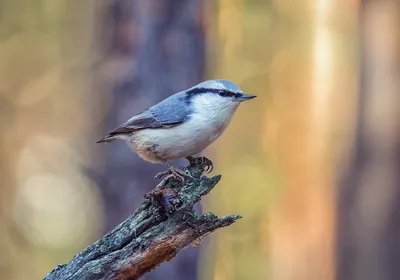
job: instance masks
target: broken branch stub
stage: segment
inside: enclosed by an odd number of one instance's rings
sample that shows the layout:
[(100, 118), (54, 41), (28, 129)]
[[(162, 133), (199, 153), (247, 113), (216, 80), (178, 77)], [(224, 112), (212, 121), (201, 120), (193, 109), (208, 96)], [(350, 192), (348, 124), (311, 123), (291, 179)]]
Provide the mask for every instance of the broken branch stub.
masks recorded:
[(193, 165), (187, 167), (186, 171), (191, 175), (181, 187), (177, 181), (171, 180), (162, 188), (148, 193), (145, 200), (134, 213), (104, 236), (73, 257), (71, 261), (63, 265), (59, 265), (52, 271), (45, 276), (44, 280), (69, 280), (78, 279), (82, 280), (113, 279), (138, 279), (147, 272), (153, 269), (163, 262), (171, 259), (182, 249), (219, 228), (229, 226), (241, 217), (237, 215), (226, 216), (219, 218), (210, 212), (199, 216), (195, 212), (193, 206), (203, 196), (208, 194), (221, 179), (221, 174), (211, 178), (201, 176), (204, 170), (201, 161), (195, 161)]

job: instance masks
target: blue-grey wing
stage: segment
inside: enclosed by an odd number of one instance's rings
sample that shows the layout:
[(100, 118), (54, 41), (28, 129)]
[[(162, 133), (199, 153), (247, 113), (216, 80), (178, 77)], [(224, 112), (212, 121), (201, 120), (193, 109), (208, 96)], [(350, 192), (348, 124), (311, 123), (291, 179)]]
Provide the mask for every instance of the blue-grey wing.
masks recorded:
[(113, 134), (130, 133), (139, 130), (149, 128), (163, 128), (172, 127), (178, 125), (182, 123), (189, 118), (190, 113), (187, 106), (185, 99), (185, 95), (182, 93), (178, 93), (171, 96), (141, 113), (136, 115), (120, 126), (111, 132), (109, 134)]
[(164, 125), (168, 125), (178, 123), (182, 123), (190, 117), (190, 106), (186, 99), (187, 97), (185, 92), (180, 92), (167, 98), (166, 99), (150, 108), (149, 110), (157, 121)]

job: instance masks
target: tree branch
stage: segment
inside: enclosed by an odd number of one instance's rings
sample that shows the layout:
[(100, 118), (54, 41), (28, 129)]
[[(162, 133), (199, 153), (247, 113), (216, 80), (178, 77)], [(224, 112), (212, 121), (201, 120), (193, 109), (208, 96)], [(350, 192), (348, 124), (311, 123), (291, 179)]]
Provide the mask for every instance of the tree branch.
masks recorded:
[(194, 204), (200, 200), (202, 196), (207, 195), (220, 180), (221, 174), (212, 178), (202, 177), (204, 168), (199, 160), (194, 165), (187, 168), (187, 172), (191, 174), (192, 178), (187, 179), (184, 185), (180, 188), (177, 181), (171, 180), (160, 190), (147, 194), (145, 200), (137, 210), (129, 217), (104, 236), (79, 253), (67, 264), (57, 266), (54, 270), (47, 274), (44, 280), (95, 279), (118, 279), (131, 280), (138, 279), (147, 272), (153, 269), (163, 262), (171, 259), (181, 250), (192, 243), (197, 244), (201, 238), (221, 227), (229, 226), (241, 217), (237, 215), (227, 216), (220, 218), (209, 212), (198, 217), (193, 208)]

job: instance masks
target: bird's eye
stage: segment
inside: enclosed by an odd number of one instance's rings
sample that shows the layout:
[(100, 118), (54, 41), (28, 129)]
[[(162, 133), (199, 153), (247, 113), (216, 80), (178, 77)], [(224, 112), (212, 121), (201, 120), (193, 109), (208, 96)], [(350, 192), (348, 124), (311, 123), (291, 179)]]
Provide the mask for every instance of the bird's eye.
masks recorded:
[(230, 96), (231, 94), (231, 92), (224, 90), (222, 92), (221, 90), (218, 94), (223, 97)]

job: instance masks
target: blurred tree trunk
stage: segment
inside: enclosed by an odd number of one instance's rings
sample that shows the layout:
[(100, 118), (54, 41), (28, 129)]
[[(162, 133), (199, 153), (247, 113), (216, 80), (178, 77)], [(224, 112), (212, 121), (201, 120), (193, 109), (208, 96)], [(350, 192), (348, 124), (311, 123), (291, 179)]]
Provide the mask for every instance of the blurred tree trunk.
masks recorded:
[[(135, 114), (140, 112), (173, 93), (189, 87), (203, 79), (205, 52), (205, 40), (203, 32), (202, 12), (203, 4), (200, 0), (169, 1), (149, 0), (136, 1), (128, 0), (109, 1), (105, 9), (100, 34), (104, 57), (100, 59), (100, 63), (97, 68), (97, 77), (96, 86), (98, 91), (102, 92), (105, 101), (102, 108), (109, 111), (99, 132), (103, 131), (99, 138)], [(153, 176), (164, 168), (160, 165), (154, 165), (141, 160), (121, 141), (100, 147), (105, 151), (105, 171), (102, 176), (101, 191), (104, 199), (105, 231), (109, 230), (129, 215), (143, 199), (143, 195), (153, 187)], [(163, 264), (160, 268), (145, 276), (144, 279), (196, 279), (197, 250), (192, 249), (185, 251), (169, 263)]]
[(400, 165), (400, 130), (399, 126), (400, 114), (400, 83), (400, 35), (398, 31), (400, 24), (400, 6), (398, 1), (363, 1), (361, 10), (360, 33), (360, 40), (362, 52), (361, 79), (361, 88), (359, 98), (359, 104), (358, 127), (350, 167), (342, 182), (338, 200), (337, 279), (346, 280), (361, 280), (377, 279), (382, 280), (399, 279), (400, 271), (400, 225), (398, 221), (400, 212), (400, 174), (398, 169)]
[[(354, 36), (356, 32), (357, 1), (271, 1), (245, 1), (219, 0), (218, 32), (216, 36), (221, 42), (221, 50), (216, 57), (219, 73), (237, 82), (244, 90), (259, 95), (254, 103), (245, 104), (239, 108), (234, 120), (222, 138), (236, 140), (216, 143), (217, 165), (224, 178), (214, 193), (212, 206), (221, 211), (239, 208), (245, 219), (218, 240), (213, 248), (215, 252), (215, 261), (209, 261), (209, 255), (205, 256), (207, 263), (215, 265), (213, 278), (218, 279), (334, 280), (333, 244), (334, 238), (334, 162), (337, 158), (337, 153), (331, 151), (335, 138), (348, 132), (351, 123), (349, 117), (353, 108), (356, 79), (353, 57)], [(249, 22), (258, 27), (256, 33), (251, 28)]]

